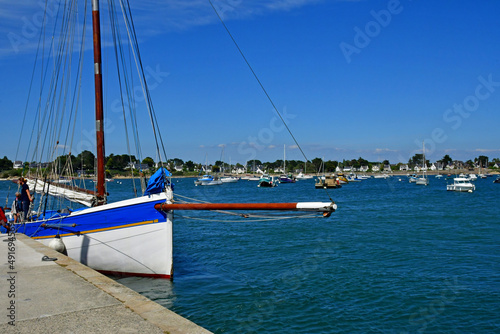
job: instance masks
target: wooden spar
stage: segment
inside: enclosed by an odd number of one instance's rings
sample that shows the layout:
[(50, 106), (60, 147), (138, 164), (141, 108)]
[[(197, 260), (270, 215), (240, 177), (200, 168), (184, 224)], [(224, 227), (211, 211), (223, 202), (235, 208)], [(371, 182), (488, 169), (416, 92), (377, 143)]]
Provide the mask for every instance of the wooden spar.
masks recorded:
[[(64, 184), (48, 181), (43, 181), (43, 182), (51, 185), (57, 187), (64, 188), (70, 190), (86, 193), (88, 194), (97, 196), (97, 193), (94, 191), (87, 189), (74, 186), (71, 186)], [(17, 183), (17, 180), (13, 178), (12, 182)], [(30, 178), (30, 181), (31, 179), (34, 183), (36, 180), (37, 179)]]
[(336, 210), (337, 206), (335, 203), (323, 203), (313, 202), (311, 203), (194, 203), (176, 204), (160, 203), (155, 205), (155, 209), (163, 211), (178, 210), (271, 210), (294, 211), (308, 211), (321, 212), (330, 214)]
[(97, 196), (96, 192), (95, 192), (91, 190), (78, 187), (69, 186), (64, 184), (51, 182), (49, 181), (44, 181), (44, 182), (53, 186), (71, 190), (86, 193), (91, 195), (95, 195)]
[(105, 173), (104, 164), (105, 154), (104, 150), (103, 111), (103, 99), (102, 76), (101, 49), (100, 23), (99, 12), (99, 0), (92, 0), (93, 37), (94, 57), (95, 97), (96, 132), (97, 156), (97, 184), (96, 188), (97, 198), (97, 205), (105, 204)]

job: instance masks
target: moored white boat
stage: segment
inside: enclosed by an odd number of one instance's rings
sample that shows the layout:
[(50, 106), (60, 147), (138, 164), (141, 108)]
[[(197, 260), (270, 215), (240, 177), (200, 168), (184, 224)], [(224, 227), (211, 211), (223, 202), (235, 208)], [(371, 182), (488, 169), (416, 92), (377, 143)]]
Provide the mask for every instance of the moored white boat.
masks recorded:
[(385, 179), (391, 177), (387, 174), (383, 173), (384, 174), (376, 174), (372, 176), (375, 178), (383, 178)]
[(359, 182), (363, 180), (357, 176), (357, 174), (352, 173), (347, 176), (347, 181), (350, 182)]
[(415, 184), (418, 185), (427, 185), (429, 184), (429, 180), (427, 177), (427, 167), (425, 155), (425, 144), (423, 141), (423, 155), (422, 153), (423, 159), (423, 163), (422, 174), (420, 177), (416, 177)]
[(163, 213), (154, 209), (154, 204), (171, 203), (172, 191), (168, 191), (84, 209), (62, 214), (56, 211), (47, 211), (44, 216), (37, 217), (32, 221), (19, 226), (16, 233), (23, 233), (47, 245), (57, 234), (64, 241), (68, 256), (94, 269), (105, 273), (162, 278), (171, 278), (173, 270), (172, 243), (172, 213)]
[(417, 178), (415, 182), (417, 186), (418, 185), (427, 185), (429, 184), (429, 180), (428, 178), (423, 176), (424, 177), (421, 177)]
[(195, 185), (205, 186), (209, 186), (220, 185), (223, 183), (219, 178), (206, 174), (208, 175), (204, 175), (199, 179), (195, 180)]
[(447, 191), (468, 192), (473, 192), (475, 189), (475, 185), (471, 183), (469, 179), (461, 177), (460, 177), (452, 179), (454, 180), (453, 184), (448, 184), (447, 187)]
[(224, 176), (226, 177), (221, 177), (220, 179), (222, 183), (235, 183), (239, 181), (239, 178), (238, 177), (228, 176)]
[(301, 172), (295, 177), (298, 180), (302, 180), (311, 179), (314, 177), (311, 175), (307, 175)]

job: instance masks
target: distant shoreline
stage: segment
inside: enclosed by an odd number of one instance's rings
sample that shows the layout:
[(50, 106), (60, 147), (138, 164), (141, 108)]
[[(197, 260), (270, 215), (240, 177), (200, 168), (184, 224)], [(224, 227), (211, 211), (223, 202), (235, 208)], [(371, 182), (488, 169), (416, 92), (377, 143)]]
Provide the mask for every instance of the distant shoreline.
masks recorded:
[[(367, 175), (371, 176), (378, 175), (386, 174), (390, 176), (405, 176), (415, 174), (422, 174), (422, 172), (408, 171), (393, 171), (389, 173), (387, 172), (353, 172), (354, 174)], [(440, 171), (426, 171), (427, 175), (457, 175), (462, 173), (467, 174), (473, 173), (474, 174), (479, 174), (479, 170), (475, 168), (472, 172), (466, 169), (458, 169), (460, 170)], [(488, 170), (482, 170), (483, 174), (492, 175), (500, 175), (500, 170)], [(172, 176), (173, 179), (190, 178), (196, 178), (202, 175), (180, 175), (178, 176)], [(254, 174), (248, 173), (244, 174), (225, 174), (237, 177), (251, 176)], [(121, 180), (134, 178), (130, 176), (117, 176), (112, 178), (113, 180), (117, 179)], [(16, 181), (19, 177), (13, 177), (11, 178), (0, 178), (0, 181)], [(276, 176), (283, 173), (270, 173), (270, 175)], [(92, 180), (95, 178), (89, 177), (85, 177), (83, 179), (88, 180)], [(313, 173), (309, 173), (305, 175), (316, 176), (318, 174)], [(350, 172), (343, 172), (344, 176), (350, 174)], [(333, 174), (339, 174), (337, 173), (324, 173), (328, 175)], [(81, 179), (76, 177), (73, 179)]]

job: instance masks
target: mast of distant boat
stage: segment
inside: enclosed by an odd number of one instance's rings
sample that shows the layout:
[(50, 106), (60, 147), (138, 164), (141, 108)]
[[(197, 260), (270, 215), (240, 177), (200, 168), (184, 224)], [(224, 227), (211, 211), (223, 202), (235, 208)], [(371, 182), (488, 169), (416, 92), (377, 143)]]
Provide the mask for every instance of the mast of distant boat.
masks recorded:
[(427, 169), (425, 155), (425, 141), (423, 141), (423, 177), (426, 178), (426, 173)]
[(95, 105), (96, 127), (96, 142), (97, 148), (96, 152), (97, 158), (97, 184), (96, 189), (97, 205), (105, 204), (106, 200), (105, 195), (105, 173), (104, 164), (105, 154), (104, 150), (103, 111), (103, 98), (102, 75), (101, 46), (100, 26), (99, 7), (99, 0), (92, 0), (93, 39), (94, 57), (94, 70), (95, 92)]
[(284, 144), (284, 163), (283, 174), (286, 174), (286, 144)]

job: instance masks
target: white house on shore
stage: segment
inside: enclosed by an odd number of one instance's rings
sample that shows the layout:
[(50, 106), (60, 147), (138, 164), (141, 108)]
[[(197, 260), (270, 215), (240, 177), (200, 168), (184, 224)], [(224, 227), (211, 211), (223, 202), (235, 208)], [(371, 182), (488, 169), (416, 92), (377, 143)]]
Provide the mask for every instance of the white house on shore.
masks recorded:
[(244, 174), (246, 172), (244, 168), (242, 167), (236, 167), (232, 169), (232, 174)]
[(369, 169), (369, 167), (367, 166), (362, 166), (359, 168), (359, 172), (362, 172), (366, 173)]
[(135, 163), (129, 162), (125, 168), (123, 169), (130, 170), (130, 169), (137, 170), (141, 170), (145, 171), (150, 169), (149, 168), (148, 164)]

